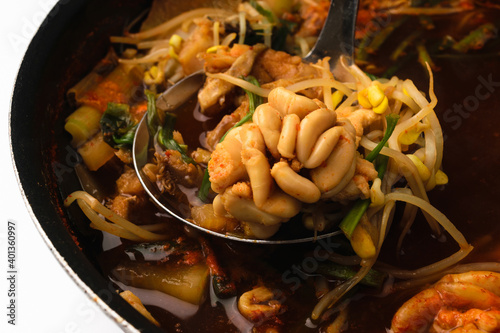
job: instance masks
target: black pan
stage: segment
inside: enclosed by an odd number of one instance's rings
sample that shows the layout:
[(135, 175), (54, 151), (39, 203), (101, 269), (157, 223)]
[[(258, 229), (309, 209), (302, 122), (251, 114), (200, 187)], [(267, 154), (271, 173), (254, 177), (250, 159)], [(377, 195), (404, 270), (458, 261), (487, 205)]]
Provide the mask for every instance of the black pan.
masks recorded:
[(61, 209), (64, 195), (80, 186), (73, 168), (78, 161), (78, 156), (69, 143), (71, 138), (63, 130), (64, 120), (72, 110), (65, 97), (66, 91), (83, 77), (108, 52), (110, 35), (121, 33), (125, 25), (129, 23), (150, 5), (148, 0), (126, 1), (113, 0), (107, 1), (61, 0), (51, 11), (34, 37), (25, 55), (15, 84), (10, 123), (12, 152), (22, 192), (35, 224), (57, 259), (72, 278), (124, 331), (131, 332), (161, 332), (119, 296), (110, 282), (99, 271), (95, 262), (96, 249), (100, 236), (87, 226), (80, 213)]
[[(22, 63), (15, 86), (10, 120), (11, 146), (20, 186), (34, 222), (53, 253), (76, 283), (110, 316), (127, 332), (162, 332), (119, 297), (114, 287), (98, 268), (96, 257), (101, 245), (101, 233), (88, 227), (88, 222), (78, 209), (64, 209), (63, 202), (64, 196), (81, 187), (73, 167), (80, 161), (78, 155), (70, 145), (71, 136), (63, 130), (64, 119), (74, 110), (65, 97), (66, 91), (91, 70), (98, 61), (104, 57), (110, 47), (109, 36), (121, 34), (125, 26), (151, 5), (149, 0), (122, 1), (118, 0), (61, 0), (48, 15), (30, 45)], [(431, 202), (451, 219), (477, 249), (468, 259), (473, 261), (476, 257), (475, 253), (490, 252), (492, 248), (482, 246), (482, 235), (489, 234), (494, 238), (500, 236), (500, 211), (496, 202), (500, 196), (500, 178), (497, 173), (500, 167), (499, 108), (500, 75), (498, 57), (488, 58), (449, 59), (440, 61), (443, 71), (436, 73), (436, 91), (439, 101), (436, 109), (446, 135), (444, 167), (450, 179), (450, 185), (430, 192)], [(426, 89), (427, 79), (415, 64), (405, 75), (417, 81), (417, 86)], [(418, 266), (426, 258), (410, 247), (406, 262)], [(429, 252), (444, 250), (428, 239), (425, 246)], [(497, 256), (489, 260), (500, 260)]]

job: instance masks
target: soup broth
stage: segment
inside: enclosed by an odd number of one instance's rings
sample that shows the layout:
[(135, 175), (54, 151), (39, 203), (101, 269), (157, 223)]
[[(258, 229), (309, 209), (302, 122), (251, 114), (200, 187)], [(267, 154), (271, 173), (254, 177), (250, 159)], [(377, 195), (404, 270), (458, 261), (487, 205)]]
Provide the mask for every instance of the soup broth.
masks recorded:
[[(110, 278), (119, 289), (132, 288), (165, 331), (188, 332), (237, 332), (241, 331), (274, 332), (325, 332), (344, 307), (348, 309), (343, 332), (386, 332), (396, 311), (404, 302), (433, 281), (407, 288), (399, 288), (398, 280), (384, 274), (372, 276), (375, 280), (382, 278), (384, 282), (376, 288), (367, 280), (350, 290), (334, 307), (324, 312), (318, 321), (311, 320), (311, 312), (321, 295), (341, 284), (351, 273), (347, 272), (343, 279), (328, 273), (332, 263), (326, 258), (335, 253), (351, 258), (355, 255), (347, 240), (339, 236), (304, 244), (286, 245), (267, 245), (245, 244), (216, 237), (204, 236), (167, 216), (150, 202), (146, 202), (135, 212), (132, 220), (147, 220), (147, 224), (168, 222), (169, 248), (175, 252), (160, 259), (161, 264), (173, 271), (189, 266), (206, 269), (204, 261), (197, 256), (207, 255), (193, 239), (201, 236), (208, 243), (220, 268), (234, 284), (237, 293), (225, 299), (215, 296), (211, 279), (208, 283), (199, 304), (165, 298), (161, 301), (147, 303), (145, 299), (157, 297), (145, 288), (126, 284), (131, 281), (138, 281), (148, 274), (147, 267), (159, 267), (158, 260), (149, 261), (144, 254), (137, 252), (136, 243), (122, 239), (120, 246), (105, 249), (98, 255), (98, 264), (104, 275)], [(443, 169), (449, 177), (449, 184), (437, 187), (429, 193), (430, 202), (448, 217), (463, 234), (474, 249), (461, 263), (500, 262), (500, 211), (494, 201), (500, 197), (500, 182), (495, 172), (500, 168), (499, 108), (500, 70), (498, 58), (498, 39), (494, 39), (484, 50), (464, 54), (444, 53), (435, 59), (434, 86), (438, 101), (435, 109), (443, 130), (444, 138)], [(374, 269), (390, 266), (411, 270), (431, 264), (451, 255), (459, 249), (456, 243), (445, 231), (440, 237), (433, 234), (421, 212), (400, 245), (401, 225), (395, 222), (389, 231)], [(243, 293), (263, 285), (271, 290), (280, 308), (274, 315), (252, 322), (239, 313), (237, 303)], [(220, 118), (199, 118), (199, 105), (191, 105), (177, 114), (176, 130), (180, 132), (188, 147), (203, 146), (206, 132), (214, 128)], [(364, 69), (378, 76), (395, 64), (388, 60), (396, 45), (412, 32), (419, 19), (411, 16), (410, 21), (392, 35), (378, 53), (370, 56), (370, 65)], [(422, 32), (430, 45), (448, 35), (457, 35), (457, 22), (466, 22), (469, 13), (439, 17), (434, 20), (435, 29)], [(428, 91), (429, 81), (428, 74), (414, 58), (394, 73), (401, 79), (411, 78), (421, 90)], [(98, 183), (105, 183), (119, 178), (124, 169), (121, 165), (115, 168), (108, 166), (94, 174)], [(494, 22), (500, 17), (495, 10), (480, 12), (485, 20)], [(402, 217), (403, 206), (397, 205), (395, 216)], [(162, 247), (159, 251), (146, 249), (145, 253), (161, 253), (167, 249)], [(104, 201), (116, 195), (107, 194)], [(104, 240), (116, 236), (104, 235)]]

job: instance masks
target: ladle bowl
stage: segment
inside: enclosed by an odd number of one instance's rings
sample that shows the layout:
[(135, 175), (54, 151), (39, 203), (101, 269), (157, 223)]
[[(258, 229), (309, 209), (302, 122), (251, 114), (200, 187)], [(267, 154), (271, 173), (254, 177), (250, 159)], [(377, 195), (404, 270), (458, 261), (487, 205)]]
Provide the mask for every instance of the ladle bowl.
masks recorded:
[[(158, 187), (145, 176), (142, 169), (150, 160), (153, 141), (147, 125), (147, 113), (139, 124), (136, 132), (132, 151), (135, 169), (145, 190), (151, 198), (161, 209), (190, 226), (206, 233), (231, 240), (259, 244), (290, 244), (308, 242), (329, 237), (339, 233), (337, 230), (325, 233), (315, 233), (302, 227), (299, 231), (293, 224), (299, 221), (290, 221), (281, 225), (279, 232), (269, 239), (259, 239), (247, 238), (237, 235), (216, 232), (197, 225), (188, 219), (189, 213), (189, 206), (174, 201), (159, 191)], [(329, 57), (332, 71), (336, 70), (339, 60), (343, 55), (351, 59), (354, 49), (354, 36), (358, 5), (358, 1), (346, 0), (331, 0), (328, 16), (324, 26), (315, 45), (309, 54), (303, 60), (307, 62), (314, 62), (325, 57)], [(175, 113), (182, 105), (197, 97), (197, 92), (203, 85), (205, 78), (204, 72), (197, 72), (186, 77), (171, 87), (157, 98), (157, 107), (163, 111)]]

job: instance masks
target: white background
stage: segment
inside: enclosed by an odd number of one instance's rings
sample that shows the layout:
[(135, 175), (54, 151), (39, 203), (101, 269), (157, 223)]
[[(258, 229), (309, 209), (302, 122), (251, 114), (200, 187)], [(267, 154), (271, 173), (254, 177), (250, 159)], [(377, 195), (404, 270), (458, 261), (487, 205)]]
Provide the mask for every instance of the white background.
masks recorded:
[[(118, 326), (109, 318), (80, 290), (51, 253), (32, 221), (19, 191), (10, 156), (8, 124), (12, 91), (15, 80), (22, 58), (35, 31), (57, 0), (7, 0), (0, 3), (0, 117), (1, 121), (0, 140), (1, 185), (0, 228), (0, 332), (39, 332), (62, 333), (103, 332), (109, 333), (121, 332)], [(7, 280), (7, 220), (14, 220), (17, 224), (17, 262), (18, 274), (16, 302), (17, 308), (16, 326), (7, 324), (8, 287)]]

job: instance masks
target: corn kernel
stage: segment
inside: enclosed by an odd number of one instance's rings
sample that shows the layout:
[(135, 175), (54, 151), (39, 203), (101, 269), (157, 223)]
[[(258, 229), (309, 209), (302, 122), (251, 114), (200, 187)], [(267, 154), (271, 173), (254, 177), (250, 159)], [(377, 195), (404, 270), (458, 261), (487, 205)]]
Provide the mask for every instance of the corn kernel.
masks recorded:
[(364, 89), (358, 92), (358, 101), (361, 106), (367, 109), (371, 109), (372, 107), (372, 106), (368, 99), (366, 89)]
[(169, 45), (173, 47), (175, 51), (179, 51), (181, 44), (183, 40), (182, 37), (176, 34), (175, 34), (173, 35), (172, 35), (169, 41)]
[(425, 182), (426, 181), (430, 178), (430, 172), (426, 165), (416, 156), (412, 154), (409, 154), (407, 155), (417, 168), (418, 171), (421, 179)]
[(388, 98), (385, 95), (381, 103), (377, 106), (373, 108), (373, 111), (378, 114), (382, 114), (385, 113), (389, 106)]
[(373, 107), (376, 107), (380, 105), (386, 97), (383, 91), (380, 86), (376, 84), (371, 84), (367, 89), (367, 95), (368, 99)]
[(341, 102), (344, 96), (344, 94), (340, 91), (336, 90), (332, 95), (332, 107), (334, 111), (336, 108)]
[(443, 171), (439, 170), (438, 170), (435, 175), (435, 179), (436, 185), (444, 185), (448, 183), (448, 177)]

